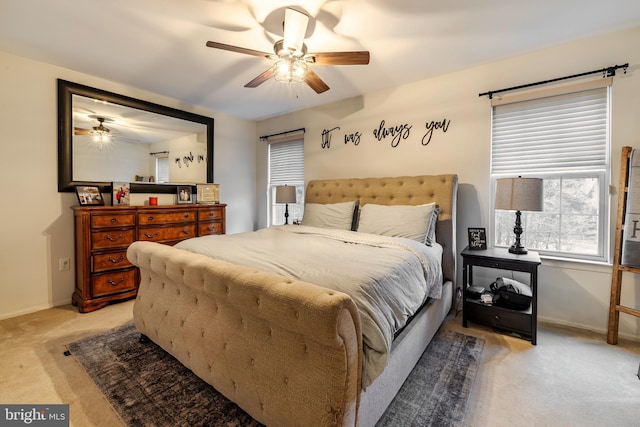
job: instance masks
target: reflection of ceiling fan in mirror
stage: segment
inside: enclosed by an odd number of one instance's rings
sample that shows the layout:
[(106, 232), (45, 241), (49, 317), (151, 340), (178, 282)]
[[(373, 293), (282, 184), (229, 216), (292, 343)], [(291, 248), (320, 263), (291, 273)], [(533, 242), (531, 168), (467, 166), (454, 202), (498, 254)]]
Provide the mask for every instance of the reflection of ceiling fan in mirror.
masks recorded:
[(107, 118), (101, 117), (95, 117), (99, 124), (97, 126), (93, 126), (92, 130), (82, 128), (74, 127), (74, 135), (90, 135), (95, 142), (101, 143), (105, 143), (110, 142), (112, 137), (111, 130), (104, 125), (104, 121), (110, 121), (112, 120)]
[(275, 61), (274, 65), (244, 86), (253, 89), (273, 77), (277, 80), (287, 82), (306, 82), (317, 94), (327, 91), (329, 87), (308, 65), (365, 65), (369, 63), (369, 51), (307, 53), (307, 47), (304, 43), (305, 35), (310, 18), (305, 14), (294, 9), (287, 8), (285, 14), (283, 39), (278, 41), (274, 45), (275, 54), (209, 41), (205, 44), (209, 47), (270, 59)]
[[(137, 132), (131, 129), (118, 126), (117, 120), (103, 115), (91, 114), (84, 116), (85, 120), (79, 122), (85, 122), (74, 127), (74, 135), (82, 137), (85, 136), (89, 137), (94, 144), (101, 150), (115, 141), (131, 143), (140, 143), (144, 142), (140, 137)], [(92, 124), (97, 124), (90, 127), (90, 125), (85, 119), (90, 119)], [(82, 127), (83, 124), (88, 127)], [(114, 127), (120, 127), (116, 130)]]

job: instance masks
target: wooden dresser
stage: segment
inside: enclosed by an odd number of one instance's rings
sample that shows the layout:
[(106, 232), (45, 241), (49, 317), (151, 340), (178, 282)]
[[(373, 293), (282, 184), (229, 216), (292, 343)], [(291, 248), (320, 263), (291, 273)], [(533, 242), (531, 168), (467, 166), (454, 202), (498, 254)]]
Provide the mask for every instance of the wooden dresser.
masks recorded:
[(112, 302), (130, 298), (136, 296), (139, 279), (138, 270), (127, 259), (126, 252), (129, 245), (135, 241), (152, 241), (171, 245), (188, 238), (212, 234), (224, 234), (226, 226), (225, 204), (142, 206), (74, 206), (76, 286), (72, 299), (73, 304), (78, 306), (80, 312), (90, 312), (101, 308)]

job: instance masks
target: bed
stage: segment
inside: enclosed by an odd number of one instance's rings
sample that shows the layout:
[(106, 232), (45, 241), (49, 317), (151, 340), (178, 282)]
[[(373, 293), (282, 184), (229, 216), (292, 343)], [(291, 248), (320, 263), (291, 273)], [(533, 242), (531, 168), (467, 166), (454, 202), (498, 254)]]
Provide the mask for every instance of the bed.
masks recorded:
[[(361, 215), (379, 205), (401, 206), (437, 204), (438, 212), (433, 247), (440, 249), (442, 259), (438, 298), (425, 298), (425, 303), (394, 333), (381, 371), (371, 375), (367, 369), (367, 320), (352, 297), (338, 288), (326, 287), (285, 274), (289, 266), (267, 269), (195, 253), (187, 240), (182, 249), (148, 242), (136, 242), (129, 247), (128, 257), (140, 270), (140, 285), (134, 308), (134, 320), (138, 330), (159, 345), (261, 423), (274, 426), (347, 425), (373, 426), (389, 404), (452, 307), (456, 265), (455, 228), (457, 175), (428, 176), (326, 180), (315, 180), (308, 183), (305, 196), (307, 206), (331, 206), (356, 201)], [(268, 233), (284, 232), (276, 228)]]

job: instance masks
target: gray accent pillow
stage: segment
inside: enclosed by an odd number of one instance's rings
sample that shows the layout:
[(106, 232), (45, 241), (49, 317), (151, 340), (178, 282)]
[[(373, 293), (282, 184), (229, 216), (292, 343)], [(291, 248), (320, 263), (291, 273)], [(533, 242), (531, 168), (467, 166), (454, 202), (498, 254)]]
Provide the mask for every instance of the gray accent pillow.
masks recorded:
[(303, 217), (301, 223), (303, 225), (326, 228), (348, 230), (352, 230), (353, 219), (355, 210), (357, 205), (357, 201), (346, 202), (331, 204), (325, 204), (307, 203), (305, 204)]
[(425, 241), (426, 246), (432, 246), (436, 241), (436, 227), (440, 210), (437, 206), (433, 210), (429, 223), (428, 230)]

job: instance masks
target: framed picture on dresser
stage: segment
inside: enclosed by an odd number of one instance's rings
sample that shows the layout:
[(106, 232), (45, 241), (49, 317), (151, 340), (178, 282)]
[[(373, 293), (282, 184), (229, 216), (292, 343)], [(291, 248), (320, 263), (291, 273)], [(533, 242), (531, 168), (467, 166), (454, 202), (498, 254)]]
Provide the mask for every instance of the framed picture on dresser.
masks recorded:
[(179, 185), (178, 187), (177, 185), (177, 203), (180, 204), (189, 204), (193, 203), (192, 198), (191, 190), (191, 186), (186, 185), (186, 186)]
[(75, 188), (78, 199), (80, 205), (104, 205), (104, 200), (100, 192), (100, 188), (96, 186), (84, 185), (76, 185)]
[(127, 182), (112, 182), (112, 198), (111, 202), (113, 206), (126, 206), (130, 205), (130, 184)]

